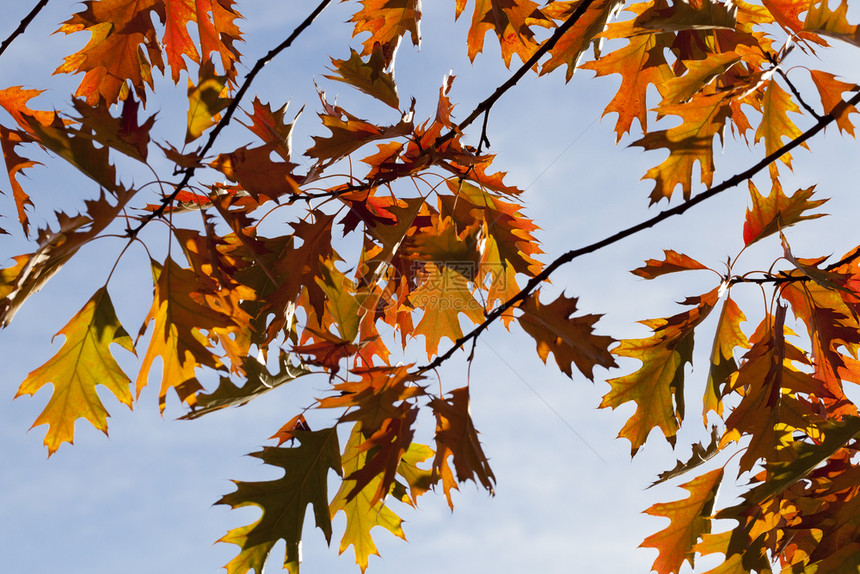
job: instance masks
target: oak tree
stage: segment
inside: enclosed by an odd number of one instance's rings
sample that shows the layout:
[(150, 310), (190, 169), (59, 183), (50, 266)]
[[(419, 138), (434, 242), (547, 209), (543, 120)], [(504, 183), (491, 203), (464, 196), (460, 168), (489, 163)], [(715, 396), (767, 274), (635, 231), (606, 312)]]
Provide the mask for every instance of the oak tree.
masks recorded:
[[(332, 0), (313, 5), (291, 33), (256, 62), (242, 61), (243, 21), (235, 0), (86, 0), (56, 30), (81, 43), (45, 74), (73, 75), (78, 85), (61, 110), (40, 105), (41, 87), (2, 86), (0, 144), (8, 173), (2, 231), (30, 241), (29, 251), (11, 254), (0, 273), (0, 326), (9, 325), (19, 308), (94, 241), (110, 241), (152, 272), (152, 291), (131, 294), (112, 288), (117, 260), (104, 261), (104, 282), (59, 329), (63, 344), (19, 385), (16, 396), (31, 395), (50, 384), (51, 394), (33, 426), (44, 425), (48, 455), (73, 439), (79, 418), (107, 433), (108, 411), (96, 391), (101, 385), (129, 407), (154, 380), (161, 412), (172, 395), (186, 406), (181, 418), (194, 419), (273, 396), (281, 385), (326, 384), (312, 405), (298, 405), (256, 457), (283, 472), (275, 481), (239, 482), (216, 503), (261, 509), (258, 520), (229, 530), (220, 541), (238, 546), (227, 573), (259, 573), (277, 541), (286, 541), (285, 569), (297, 573), (306, 509), (311, 508), (315, 525), (331, 541), (333, 516), (344, 512), (347, 525), (337, 544), (364, 572), (381, 531), (404, 536), (394, 504), (411, 505), (432, 490), (453, 506), (452, 492), (468, 480), (492, 493), (496, 480), (470, 412), (470, 385), (435, 379), (433, 372), (445, 362), (471, 363), (477, 340), (496, 322), (529, 335), (540, 358), (572, 378), (603, 379), (610, 385), (599, 407), (636, 406), (618, 436), (628, 440), (633, 454), (661, 435), (674, 446), (688, 406), (695, 404), (712, 439), (691, 445), (692, 456), (656, 477), (658, 482), (682, 480), (689, 497), (652, 506), (645, 512), (671, 521), (641, 544), (659, 550), (652, 570), (668, 574), (700, 555), (720, 554), (719, 572), (841, 573), (860, 569), (860, 415), (847, 387), (860, 382), (860, 246), (843, 254), (794, 255), (787, 228), (822, 216), (827, 196), (843, 190), (783, 187), (796, 148), (815, 150), (816, 137), (828, 128), (853, 138), (860, 87), (839, 77), (832, 46), (860, 47), (860, 34), (845, 0), (835, 7), (826, 0), (651, 0), (625, 3), (618, 0), (456, 0), (450, 19), (467, 23), (458, 43), (471, 60), (499, 56), (510, 73), (472, 109), (453, 100), (453, 74), (421, 103), (400, 98), (395, 77), (398, 50), (417, 49), (423, 32), (420, 0), (348, 0), (352, 35), (332, 48), (330, 67), (320, 71), (318, 98), (296, 113), (271, 94), (255, 94), (255, 81), (267, 64), (294, 49)], [(652, 216), (545, 262), (537, 225), (526, 216), (522, 193), (488, 150), (495, 104), (527, 76), (572, 78), (621, 75), (618, 90), (604, 106), (619, 142), (656, 152), (646, 173)], [(738, 217), (744, 247), (716, 268), (685, 254), (682, 240), (632, 272), (644, 280), (710, 270), (713, 282), (704, 293), (685, 294), (678, 314), (641, 320), (651, 335), (617, 340), (598, 325), (600, 315), (580, 311), (574, 283), (556, 297), (541, 293), (556, 270), (740, 186), (749, 189), (750, 207)], [(26, 175), (62, 162), (79, 170), (77, 208), (62, 209), (29, 187)], [(182, 138), (167, 139), (156, 105), (182, 105), (188, 112)], [(715, 147), (744, 146), (750, 150), (746, 169), (718, 174)], [(123, 324), (112, 301), (133, 297), (150, 310), (140, 325)], [(695, 342), (710, 345), (707, 373), (684, 391)], [(716, 506), (717, 489), (738, 475), (750, 477), (738, 504)], [(761, 241), (777, 248), (765, 272), (747, 265), (747, 248)], [(0, 46), (0, 55), (21, 36), (48, 2), (41, 0)], [(294, 150), (292, 134), (299, 122), (312, 126), (312, 146)], [(356, 91), (342, 104), (330, 99), (322, 86), (340, 83)], [(349, 106), (363, 98), (378, 102), (379, 117), (362, 117)], [(227, 129), (244, 129), (252, 144), (234, 145), (223, 135)], [(762, 304), (741, 307), (741, 290), (759, 290)], [(152, 178), (143, 182), (124, 175), (143, 165)], [(735, 521), (729, 530), (710, 532), (714, 518)], [(417, 421), (430, 420), (436, 431), (422, 437)]]

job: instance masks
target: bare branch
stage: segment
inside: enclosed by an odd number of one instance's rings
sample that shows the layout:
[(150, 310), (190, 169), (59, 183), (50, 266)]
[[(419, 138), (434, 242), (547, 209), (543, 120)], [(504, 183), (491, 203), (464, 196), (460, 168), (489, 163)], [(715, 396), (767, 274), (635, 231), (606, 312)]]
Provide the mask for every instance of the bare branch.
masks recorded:
[(49, 0), (39, 0), (32, 10), (22, 19), (18, 26), (0, 45), (0, 55), (2, 55), (12, 42), (25, 31), (27, 27), (41, 10), (48, 4)]
[[(468, 342), (478, 337), (506, 311), (524, 300), (534, 292), (541, 283), (560, 267), (583, 255), (595, 252), (656, 225), (673, 216), (678, 215), (726, 190), (736, 186), (758, 173), (780, 158), (816, 135), (843, 113), (848, 107), (860, 103), (860, 92), (847, 101), (844, 100), (829, 113), (819, 119), (817, 123), (800, 135), (787, 143), (746, 170), (699, 194), (682, 204), (670, 209), (664, 210), (653, 217), (589, 245), (565, 253), (554, 260), (538, 274), (531, 278), (519, 292), (489, 313), (483, 321), (458, 340), (445, 352), (426, 365), (416, 368), (418, 374), (437, 368)], [(851, 254), (852, 259), (859, 255)]]

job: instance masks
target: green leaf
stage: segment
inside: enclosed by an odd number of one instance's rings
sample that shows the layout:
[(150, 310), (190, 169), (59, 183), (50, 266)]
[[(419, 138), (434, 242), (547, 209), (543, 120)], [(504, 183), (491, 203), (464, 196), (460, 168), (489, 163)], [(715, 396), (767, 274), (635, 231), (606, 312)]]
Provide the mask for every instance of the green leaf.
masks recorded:
[(242, 366), (248, 381), (241, 387), (237, 387), (228, 377), (222, 377), (217, 388), (210, 394), (198, 394), (190, 412), (179, 418), (185, 420), (195, 419), (223, 408), (243, 406), (255, 398), (279, 386), (313, 372), (303, 364), (294, 365), (286, 360), (286, 354), (282, 353), (279, 361), (280, 367), (279, 372), (273, 375), (268, 370), (265, 365), (254, 359), (249, 357), (243, 361)]
[(782, 450), (791, 454), (786, 459), (771, 463), (766, 466), (767, 480), (752, 489), (743, 495), (743, 503), (721, 510), (716, 517), (737, 519), (743, 521), (741, 517), (746, 510), (781, 492), (810, 473), (816, 466), (829, 457), (860, 433), (860, 417), (848, 416), (841, 421), (827, 420), (815, 425), (816, 444), (798, 441), (792, 442)]
[(341, 474), (341, 456), (335, 427), (318, 431), (297, 431), (293, 434), (300, 443), (296, 448), (266, 447), (261, 451), (250, 454), (269, 464), (282, 468), (286, 474), (280, 479), (261, 482), (235, 482), (237, 490), (222, 497), (216, 504), (224, 504), (236, 508), (253, 505), (262, 508), (263, 515), (253, 524), (234, 529), (218, 541), (240, 545), (241, 553), (226, 566), (228, 574), (245, 574), (250, 567), (258, 574), (262, 574), (265, 561), (273, 545), (282, 538), (287, 543), (284, 567), (292, 574), (299, 571), (301, 534), (307, 505), (312, 504), (316, 525), (330, 542), (332, 533), (327, 490), (328, 473), (330, 469)]

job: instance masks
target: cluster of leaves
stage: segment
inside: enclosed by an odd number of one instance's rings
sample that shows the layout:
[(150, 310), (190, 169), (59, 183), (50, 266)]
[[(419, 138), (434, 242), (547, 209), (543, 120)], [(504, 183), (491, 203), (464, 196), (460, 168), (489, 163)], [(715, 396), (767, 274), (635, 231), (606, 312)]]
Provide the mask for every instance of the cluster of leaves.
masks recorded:
[[(241, 34), (234, 0), (89, 0), (59, 28), (65, 34), (89, 33), (89, 42), (55, 71), (83, 76), (67, 112), (30, 109), (39, 91), (10, 86), (0, 92), (0, 103), (12, 120), (0, 133), (17, 220), (35, 248), (0, 271), (0, 325), (8, 324), (19, 307), (88, 243), (109, 233), (132, 245), (154, 221), (165, 222), (170, 246), (152, 265), (153, 305), (134, 341), (118, 320), (106, 282), (60, 332), (66, 340), (56, 355), (25, 378), (18, 396), (53, 385), (52, 397), (34, 424), (49, 426), (44, 440), (50, 454), (72, 439), (77, 418), (106, 432), (107, 411), (95, 391), (102, 384), (127, 406), (148, 382), (154, 361), (161, 360), (160, 409), (172, 388), (193, 418), (246, 403), (276, 387), (317, 372), (327, 375), (331, 387), (311, 408), (335, 410), (333, 425), (312, 431), (303, 410), (273, 435), (278, 443), (254, 455), (285, 472), (282, 479), (241, 483), (219, 503), (262, 508), (259, 520), (221, 538), (241, 549), (226, 571), (259, 573), (275, 542), (286, 540), (285, 568), (297, 572), (305, 509), (311, 504), (316, 525), (330, 540), (332, 516), (342, 511), (348, 520), (339, 550), (352, 546), (362, 572), (376, 549), (370, 531), (378, 525), (402, 538), (401, 519), (386, 505), (393, 499), (410, 505), (431, 488), (439, 488), (452, 506), (452, 491), (469, 479), (492, 491), (495, 481), (470, 414), (468, 386), (436, 391), (423, 384), (425, 374), (481, 335), (491, 322), (518, 325), (534, 339), (539, 357), (593, 380), (595, 367), (615, 368), (615, 356), (639, 359), (641, 368), (611, 380), (601, 408), (635, 402), (637, 408), (621, 431), (635, 454), (657, 427), (672, 444), (684, 418), (684, 366), (692, 361), (695, 329), (719, 306), (702, 417), (718, 422), (710, 445), (695, 445), (693, 458), (660, 476), (667, 481), (721, 455), (725, 464), (684, 484), (691, 497), (647, 510), (672, 522), (642, 544), (660, 549), (653, 569), (662, 574), (677, 571), (697, 554), (723, 553), (725, 561), (711, 572), (770, 572), (778, 562), (784, 572), (840, 572), (860, 566), (860, 528), (857, 524), (860, 416), (842, 384), (860, 382), (860, 263), (855, 250), (833, 264), (793, 256), (783, 229), (821, 215), (812, 188), (783, 193), (780, 163), (790, 167), (790, 152), (832, 123), (851, 136), (858, 88), (825, 70), (789, 69), (793, 53), (822, 53), (833, 39), (860, 46), (858, 27), (847, 22), (845, 1), (833, 11), (824, 0), (741, 2), (658, 0), (629, 4), (617, 0), (475, 1), (465, 43), (471, 60), (482, 52), (488, 31), (497, 37), (505, 65), (522, 62), (510, 79), (458, 124), (452, 119), (451, 76), (440, 87), (433, 116), (418, 119), (414, 104), (401, 103), (394, 79), (395, 54), (403, 39), (420, 44), (419, 0), (359, 0), (351, 20), (362, 47), (331, 63), (329, 79), (348, 84), (397, 111), (394, 124), (362, 119), (319, 94), (319, 118), (325, 130), (304, 153), (311, 165), (303, 171), (292, 160), (292, 124), (284, 108), (244, 98), (257, 72), (305, 30), (330, 1), (323, 1), (296, 31), (240, 80), (237, 71)], [(547, 74), (558, 68), (622, 75), (619, 91), (608, 104), (619, 140), (638, 125), (643, 135), (632, 144), (669, 155), (644, 175), (654, 183), (650, 202), (679, 201), (653, 219), (543, 265), (533, 223), (523, 214), (519, 194), (484, 151), (486, 120), (476, 149), (464, 142), (466, 129), (526, 73)], [(753, 275), (734, 272), (742, 253), (730, 259), (713, 290), (685, 299), (685, 312), (646, 321), (651, 337), (618, 341), (594, 331), (598, 316), (578, 314), (576, 298), (539, 299), (540, 285), (561, 265), (686, 210), (767, 168), (772, 191), (764, 196), (749, 182), (751, 203), (744, 222), (744, 245), (780, 236), (786, 269)], [(33, 202), (20, 181), (41, 149), (79, 169), (98, 191), (77, 214), (56, 212), (56, 224), (31, 233)], [(154, 86), (153, 73), (168, 74), (175, 83), (194, 72), (187, 92), (188, 124), (183, 148), (149, 138), (157, 119), (140, 112)], [(765, 158), (745, 172), (714, 186), (714, 148), (727, 129), (749, 144), (763, 143)], [(151, 186), (122, 184), (112, 161), (120, 156), (149, 165), (152, 152), (175, 167), (176, 180), (162, 194), (139, 199)], [(740, 504), (715, 511), (714, 500), (729, 460), (723, 452), (740, 452), (739, 471), (756, 473)], [(739, 326), (746, 319), (731, 293), (753, 282), (770, 293), (758, 328), (748, 337)], [(709, 268), (690, 257), (671, 249), (633, 272), (645, 279)], [(244, 103), (244, 124), (258, 139), (257, 145), (218, 150), (218, 135)], [(112, 355), (111, 343), (143, 356), (134, 383)], [(789, 312), (807, 327), (808, 352), (785, 340)], [(431, 445), (414, 441), (418, 416), (436, 419)], [(422, 341), (427, 365), (393, 360)], [(713, 516), (737, 520), (734, 530), (710, 534)], [(818, 93), (802, 96), (791, 78), (807, 74)], [(272, 235), (263, 221), (275, 211), (289, 223)], [(197, 378), (200, 370), (219, 374), (218, 388), (206, 389)], [(381, 334), (397, 332), (401, 349), (390, 349)], [(334, 496), (327, 491), (331, 472), (343, 479)], [(705, 191), (693, 197), (695, 164)], [(612, 49), (583, 59), (606, 39)], [(462, 17), (468, 2), (456, 0), (454, 18)], [(358, 246), (351, 258), (336, 250), (340, 245)], [(788, 113), (808, 115), (802, 129)], [(440, 353), (443, 338), (454, 343)]]

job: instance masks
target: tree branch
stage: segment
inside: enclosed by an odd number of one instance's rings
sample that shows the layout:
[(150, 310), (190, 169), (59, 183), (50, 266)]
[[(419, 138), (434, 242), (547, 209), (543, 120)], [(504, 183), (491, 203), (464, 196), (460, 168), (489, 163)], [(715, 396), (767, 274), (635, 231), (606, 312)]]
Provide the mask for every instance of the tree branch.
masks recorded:
[[(223, 129), (227, 126), (245, 94), (258, 73), (271, 61), (283, 51), (291, 46), (301, 33), (310, 26), (320, 13), (330, 4), (332, 0), (322, 0), (312, 12), (295, 29), (289, 37), (258, 60), (243, 81), (237, 92), (218, 123), (210, 134), (205, 145), (201, 149), (197, 155), (202, 160), (212, 147)], [(159, 208), (148, 214), (136, 228), (127, 230), (127, 235), (134, 238), (149, 222), (156, 218), (164, 215), (165, 211), (181, 191), (187, 187), (196, 170), (195, 166), (184, 169), (184, 175), (171, 194), (163, 199)]]
[(32, 10), (22, 19), (18, 26), (0, 45), (0, 55), (2, 55), (12, 42), (25, 31), (27, 27), (41, 10), (48, 4), (49, 0), (39, 0)]
[(453, 138), (455, 134), (462, 131), (484, 113), (488, 113), (495, 103), (526, 74), (529, 70), (535, 66), (542, 57), (552, 49), (564, 34), (574, 26), (595, 0), (583, 0), (574, 11), (535, 52), (526, 62), (521, 65), (509, 79), (502, 84), (488, 97), (484, 100), (461, 122), (457, 126), (438, 138), (433, 147), (437, 147)]
[(787, 84), (792, 93), (804, 109), (812, 115), (816, 120), (820, 120), (822, 116), (815, 111), (803, 98), (799, 91), (790, 80), (785, 72), (781, 68), (777, 68), (777, 71)]
[[(429, 363), (415, 369), (418, 374), (437, 368), (468, 342), (477, 338), (506, 311), (523, 301), (535, 291), (539, 285), (561, 266), (579, 257), (599, 250), (656, 225), (669, 218), (683, 213), (710, 198), (747, 180), (780, 158), (816, 135), (837, 118), (850, 106), (860, 104), (860, 92), (847, 101), (844, 100), (829, 113), (819, 119), (817, 123), (803, 133), (746, 170), (735, 175), (721, 183), (693, 197), (688, 201), (673, 208), (662, 211), (655, 216), (589, 245), (565, 253), (554, 260), (538, 274), (531, 278), (519, 292), (489, 313), (483, 321), (458, 340), (444, 353), (438, 356)], [(852, 253), (852, 258), (858, 256)]]

